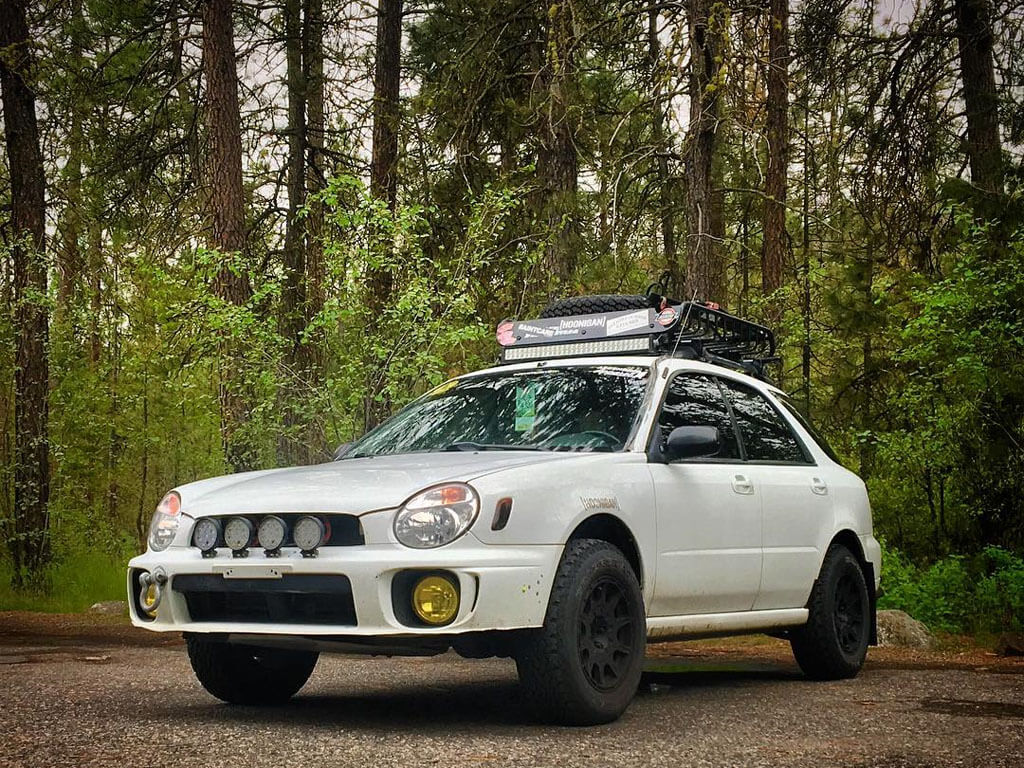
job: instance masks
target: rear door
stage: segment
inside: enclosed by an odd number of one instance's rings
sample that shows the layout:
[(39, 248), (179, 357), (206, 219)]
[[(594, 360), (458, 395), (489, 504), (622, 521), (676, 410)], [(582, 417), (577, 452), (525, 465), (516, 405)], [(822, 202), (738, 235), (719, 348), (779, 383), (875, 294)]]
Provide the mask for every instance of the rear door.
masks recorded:
[(824, 527), (831, 527), (833, 514), (832, 499), (826, 476), (814, 462), (779, 407), (755, 388), (734, 380), (722, 378), (721, 382), (731, 405), (747, 460), (747, 471), (760, 491), (763, 513), (763, 560), (760, 590), (754, 607), (759, 610), (803, 607), (806, 603), (822, 557), (819, 549)]
[(657, 569), (650, 615), (659, 616), (729, 612), (750, 610), (756, 597), (761, 576), (761, 494), (742, 459), (741, 449), (722, 392), (713, 377), (684, 372), (676, 374), (670, 381), (652, 434), (652, 451), (657, 451), (673, 428), (690, 425), (718, 427), (722, 445), (718, 455), (709, 458), (691, 459), (669, 464), (649, 463), (655, 490), (657, 522)]

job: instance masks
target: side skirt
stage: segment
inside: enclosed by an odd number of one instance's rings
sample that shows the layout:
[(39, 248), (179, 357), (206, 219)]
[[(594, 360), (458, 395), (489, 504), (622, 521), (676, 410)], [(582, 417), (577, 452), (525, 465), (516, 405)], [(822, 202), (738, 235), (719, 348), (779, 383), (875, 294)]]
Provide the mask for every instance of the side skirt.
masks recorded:
[(648, 642), (660, 642), (691, 638), (709, 637), (736, 634), (766, 632), (786, 627), (803, 625), (807, 622), (809, 613), (805, 607), (797, 609), (780, 609), (726, 613), (657, 617), (648, 617), (647, 622)]

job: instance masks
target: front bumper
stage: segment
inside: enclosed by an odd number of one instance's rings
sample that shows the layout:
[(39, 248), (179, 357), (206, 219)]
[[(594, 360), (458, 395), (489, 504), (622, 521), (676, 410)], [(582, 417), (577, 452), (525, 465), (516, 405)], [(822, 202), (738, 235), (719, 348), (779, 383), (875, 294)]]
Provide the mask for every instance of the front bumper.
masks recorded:
[[(284, 549), (279, 557), (267, 558), (261, 550), (252, 550), (247, 558), (235, 558), (223, 548), (216, 557), (204, 558), (196, 548), (173, 546), (162, 552), (148, 552), (129, 561), (128, 579), (129, 601), (132, 624), (152, 631), (237, 634), (369, 637), (425, 636), (536, 627), (543, 623), (553, 576), (563, 549), (561, 545), (502, 546), (484, 545), (470, 533), (449, 545), (431, 550), (413, 550), (394, 543), (322, 548), (316, 558), (305, 558), (296, 550)], [(175, 588), (175, 577), (186, 574), (212, 576), (226, 581), (256, 579), (272, 581), (289, 574), (317, 576), (345, 575), (350, 583), (355, 622), (342, 624), (205, 620), (193, 620), (184, 594)], [(456, 619), (443, 627), (411, 626), (396, 616), (392, 586), (395, 576), (406, 570), (447, 571), (459, 581), (460, 603)], [(155, 618), (149, 619), (140, 613), (135, 595), (136, 578), (141, 571), (164, 574), (167, 578)]]

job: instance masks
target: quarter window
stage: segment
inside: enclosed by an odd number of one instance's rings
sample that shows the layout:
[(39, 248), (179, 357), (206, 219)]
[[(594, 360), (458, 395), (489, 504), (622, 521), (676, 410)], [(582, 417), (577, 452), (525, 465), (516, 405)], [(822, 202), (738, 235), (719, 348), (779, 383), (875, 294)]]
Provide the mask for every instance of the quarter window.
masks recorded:
[(781, 415), (763, 395), (748, 387), (732, 381), (722, 379), (721, 383), (728, 395), (748, 460), (793, 463), (810, 463), (800, 443)]
[(659, 417), (658, 424), (660, 445), (663, 446), (672, 430), (682, 426), (709, 426), (718, 428), (721, 445), (720, 451), (712, 458), (740, 460), (740, 451), (728, 409), (716, 382), (709, 377), (697, 375), (677, 375), (670, 383)]

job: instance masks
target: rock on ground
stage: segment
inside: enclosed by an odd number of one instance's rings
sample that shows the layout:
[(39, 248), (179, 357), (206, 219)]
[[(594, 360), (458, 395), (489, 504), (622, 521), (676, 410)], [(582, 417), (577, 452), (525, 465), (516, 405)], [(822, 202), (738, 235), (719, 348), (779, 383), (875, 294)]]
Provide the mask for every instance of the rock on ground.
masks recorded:
[(126, 601), (103, 601), (93, 604), (90, 608), (90, 612), (95, 613), (111, 615), (128, 615), (128, 606)]
[(921, 622), (916, 620), (904, 611), (896, 610), (878, 610), (877, 618), (878, 636), (879, 644), (883, 646), (895, 646), (922, 649), (929, 649), (934, 643), (934, 637), (925, 625)]

